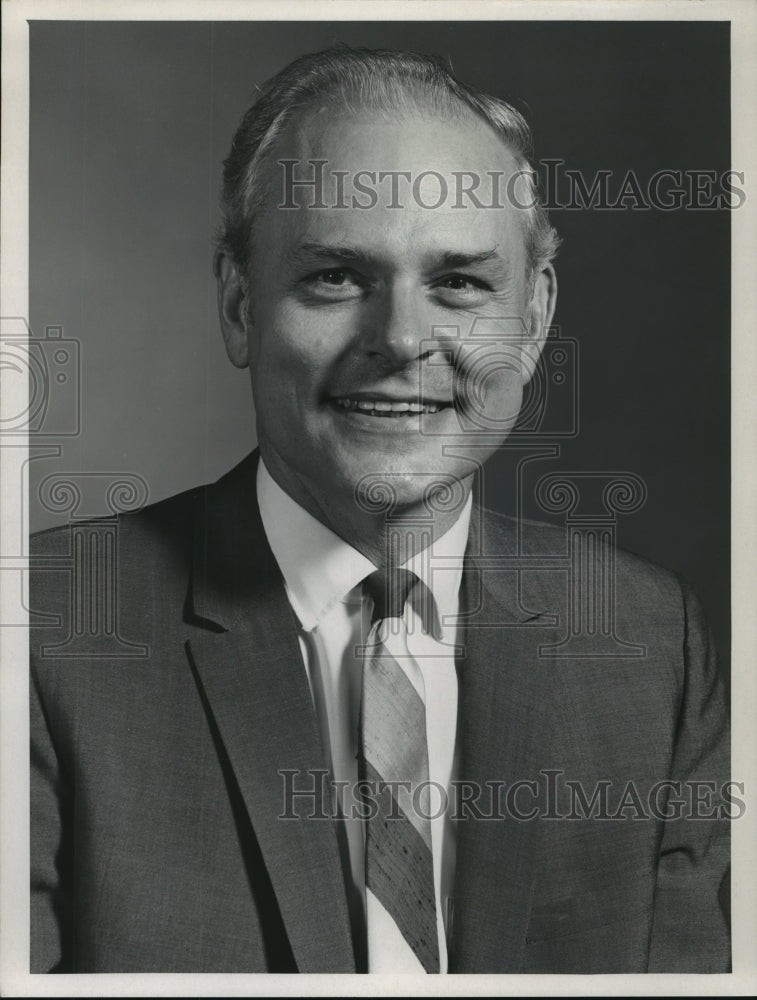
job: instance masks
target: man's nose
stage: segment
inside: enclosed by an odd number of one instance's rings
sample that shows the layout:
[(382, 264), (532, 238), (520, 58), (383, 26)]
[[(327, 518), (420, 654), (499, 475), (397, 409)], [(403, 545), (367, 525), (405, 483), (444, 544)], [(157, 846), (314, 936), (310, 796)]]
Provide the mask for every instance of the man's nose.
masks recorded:
[(374, 307), (366, 320), (364, 331), (364, 345), (370, 353), (380, 355), (398, 367), (409, 364), (435, 351), (432, 339), (433, 327), (427, 301), (421, 288), (415, 287), (408, 282), (395, 284), (388, 287), (374, 301)]

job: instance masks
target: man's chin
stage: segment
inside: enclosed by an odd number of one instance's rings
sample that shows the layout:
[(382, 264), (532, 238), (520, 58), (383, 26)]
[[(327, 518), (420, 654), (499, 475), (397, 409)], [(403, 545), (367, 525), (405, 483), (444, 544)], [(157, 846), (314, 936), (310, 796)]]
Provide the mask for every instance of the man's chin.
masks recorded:
[(431, 460), (408, 467), (405, 463), (396, 461), (370, 467), (363, 466), (364, 471), (354, 478), (353, 493), (355, 502), (364, 512), (373, 514), (384, 513), (391, 517), (401, 516), (403, 512), (420, 514), (429, 517), (442, 513), (449, 514), (464, 505), (474, 468), (463, 469), (456, 463), (437, 458), (435, 462)]

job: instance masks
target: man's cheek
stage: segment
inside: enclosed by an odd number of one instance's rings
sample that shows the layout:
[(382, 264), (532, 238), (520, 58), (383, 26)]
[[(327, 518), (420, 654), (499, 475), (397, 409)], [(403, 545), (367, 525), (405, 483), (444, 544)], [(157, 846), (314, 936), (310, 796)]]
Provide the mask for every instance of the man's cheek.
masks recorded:
[(456, 377), (455, 392), (455, 404), (459, 412), (474, 424), (481, 423), (481, 429), (497, 430), (500, 425), (506, 429), (517, 417), (523, 400), (523, 383), (522, 370), (514, 353), (507, 351), (499, 354), (483, 353), (468, 358)]
[(276, 357), (279, 366), (295, 366), (305, 372), (314, 373), (325, 368), (338, 351), (338, 346), (344, 341), (343, 323), (340, 319), (295, 308), (288, 308), (278, 316), (270, 338), (272, 354)]
[(497, 392), (497, 408), (504, 421), (511, 421), (516, 419), (520, 410), (523, 398), (523, 383), (521, 377), (518, 373), (510, 372), (504, 373)]

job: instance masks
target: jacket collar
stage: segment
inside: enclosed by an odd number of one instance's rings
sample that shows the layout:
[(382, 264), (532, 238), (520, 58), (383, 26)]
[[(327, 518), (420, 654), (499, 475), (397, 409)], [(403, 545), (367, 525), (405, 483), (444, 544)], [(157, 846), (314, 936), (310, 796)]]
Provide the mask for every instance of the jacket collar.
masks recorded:
[(266, 540), (257, 504), (255, 486), (258, 455), (256, 450), (217, 482), (197, 492), (193, 519), (192, 558), (192, 574), (187, 609), (187, 618), (197, 624), (204, 624), (216, 631), (227, 630), (244, 624), (248, 608), (259, 599), (264, 600), (280, 579), (278, 568)]

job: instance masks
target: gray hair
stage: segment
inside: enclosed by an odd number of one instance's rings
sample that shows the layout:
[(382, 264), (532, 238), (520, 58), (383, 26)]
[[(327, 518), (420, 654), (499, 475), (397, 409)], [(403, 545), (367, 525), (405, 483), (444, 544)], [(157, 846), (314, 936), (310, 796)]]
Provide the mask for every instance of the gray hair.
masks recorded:
[(255, 213), (264, 200), (260, 179), (261, 167), (285, 126), (295, 115), (318, 103), (330, 102), (342, 110), (368, 106), (390, 114), (411, 100), (433, 110), (447, 110), (461, 103), (492, 127), (512, 154), (527, 190), (524, 231), (531, 278), (552, 260), (560, 242), (538, 194), (534, 169), (530, 159), (532, 150), (530, 128), (521, 114), (507, 102), (490, 96), (462, 82), (436, 58), (410, 52), (350, 48), (342, 45), (298, 58), (265, 83), (256, 102), (247, 110), (234, 136), (229, 154), (224, 163), (222, 194), (223, 221), (218, 241), (218, 249), (230, 255), (244, 281), (248, 272), (251, 236)]

